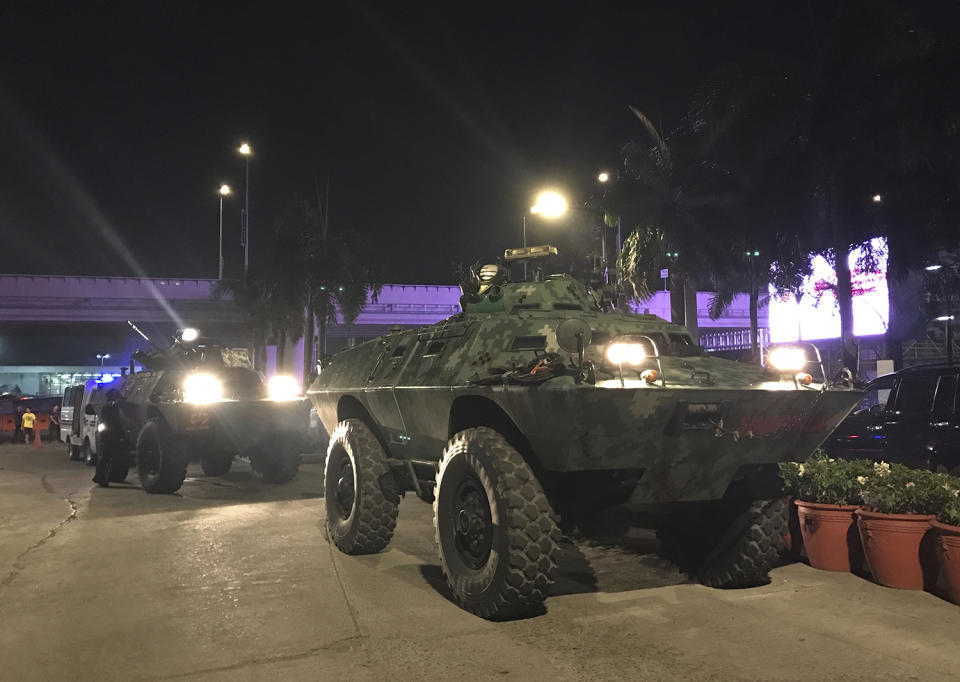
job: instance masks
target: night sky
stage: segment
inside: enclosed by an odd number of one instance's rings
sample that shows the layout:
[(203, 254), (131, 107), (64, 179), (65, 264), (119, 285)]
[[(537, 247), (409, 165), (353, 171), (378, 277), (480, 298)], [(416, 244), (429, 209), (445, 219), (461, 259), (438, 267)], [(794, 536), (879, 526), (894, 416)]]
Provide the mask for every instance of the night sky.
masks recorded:
[[(452, 263), (487, 259), (520, 242), (521, 218), (538, 186), (564, 186), (574, 201), (587, 198), (599, 168), (615, 168), (620, 145), (643, 134), (626, 106), (636, 105), (666, 129), (676, 121), (696, 87), (736, 52), (787, 44), (804, 10), (781, 3), (748, 3), (733, 11), (725, 3), (445, 3), (315, 3), (308, 9), (272, 3), (7, 3), (0, 10), (0, 272), (201, 277), (217, 276), (218, 185), (226, 180), (238, 193), (223, 205), (227, 276), (238, 275), (242, 256), (238, 243), (244, 164), (235, 147), (245, 139), (254, 146), (250, 175), (252, 260), (284, 202), (293, 197), (311, 198), (329, 180), (332, 230), (354, 229), (378, 244), (387, 283), (453, 283)], [(550, 242), (549, 230), (530, 220), (529, 243)]]

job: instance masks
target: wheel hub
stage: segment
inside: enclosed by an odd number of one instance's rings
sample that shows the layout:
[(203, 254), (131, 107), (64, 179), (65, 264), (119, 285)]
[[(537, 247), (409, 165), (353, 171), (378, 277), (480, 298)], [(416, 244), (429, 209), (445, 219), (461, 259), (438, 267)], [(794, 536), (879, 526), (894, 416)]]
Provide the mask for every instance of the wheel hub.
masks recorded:
[(460, 556), (466, 565), (473, 569), (480, 569), (488, 560), (492, 546), (493, 528), (490, 510), (485, 491), (477, 478), (471, 477), (461, 483), (456, 492), (454, 513), (455, 521), (455, 545)]
[(352, 512), (355, 499), (355, 494), (353, 470), (349, 460), (345, 458), (341, 468), (336, 487), (336, 499), (338, 510), (342, 519), (348, 519)]

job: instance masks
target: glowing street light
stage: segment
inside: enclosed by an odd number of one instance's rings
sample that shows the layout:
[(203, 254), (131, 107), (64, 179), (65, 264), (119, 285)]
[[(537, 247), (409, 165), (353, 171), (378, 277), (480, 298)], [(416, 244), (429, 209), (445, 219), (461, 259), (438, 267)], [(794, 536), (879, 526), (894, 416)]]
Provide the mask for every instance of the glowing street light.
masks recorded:
[(252, 148), (249, 143), (243, 142), (239, 147), (237, 151), (245, 157), (246, 165), (246, 178), (244, 202), (244, 209), (242, 210), (241, 233), (241, 244), (244, 248), (244, 278), (246, 278), (248, 269), (249, 255), (249, 161), (252, 154)]
[(535, 205), (531, 207), (531, 212), (542, 216), (549, 219), (555, 219), (563, 216), (568, 211), (568, 202), (564, 196), (555, 191), (549, 190), (540, 193), (537, 197)]
[(224, 260), (223, 257), (223, 200), (225, 196), (229, 196), (232, 192), (231, 188), (226, 184), (221, 184), (218, 190), (219, 198), (219, 227), (218, 276), (219, 281), (223, 279)]
[(873, 195), (872, 200), (874, 203), (882, 203), (883, 200), (882, 195), (878, 194), (874, 194), (876, 195)]
[(100, 367), (102, 368), (104, 364), (104, 360), (109, 358), (112, 356), (108, 353), (106, 354), (96, 354), (96, 358), (100, 361)]
[(599, 173), (598, 178), (597, 178), (600, 183), (605, 183), (609, 181), (610, 177), (608, 173), (606, 172), (603, 172)]

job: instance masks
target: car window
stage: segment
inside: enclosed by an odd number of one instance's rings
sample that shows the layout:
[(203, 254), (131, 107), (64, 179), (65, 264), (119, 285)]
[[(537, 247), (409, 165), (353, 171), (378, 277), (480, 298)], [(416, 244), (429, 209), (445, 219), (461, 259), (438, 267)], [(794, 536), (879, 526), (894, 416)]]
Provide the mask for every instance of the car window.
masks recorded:
[(896, 395), (895, 412), (928, 412), (932, 409), (932, 405), (938, 378), (934, 375), (907, 375), (902, 378), (901, 383)]
[(854, 414), (883, 411), (886, 406), (895, 381), (895, 376), (891, 376), (880, 378), (868, 386), (864, 395), (853, 411)]
[(957, 374), (939, 376), (934, 402), (933, 411), (938, 414), (950, 414), (954, 412)]

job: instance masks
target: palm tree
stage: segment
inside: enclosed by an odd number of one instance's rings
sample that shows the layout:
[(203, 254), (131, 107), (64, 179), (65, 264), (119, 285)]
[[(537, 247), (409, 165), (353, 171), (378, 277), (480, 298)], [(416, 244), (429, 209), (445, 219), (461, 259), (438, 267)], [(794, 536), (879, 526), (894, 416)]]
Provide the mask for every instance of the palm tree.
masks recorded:
[(252, 269), (245, 280), (218, 282), (213, 295), (219, 297), (229, 292), (243, 312), (253, 334), (258, 369), (265, 365), (265, 358), (260, 358), (268, 340), (277, 344), (277, 368), (287, 365), (286, 347), (304, 337), (304, 387), (314, 367), (314, 327), (319, 320), (321, 352), (325, 348), (326, 325), (340, 321), (347, 325), (353, 323), (370, 298), (375, 300), (383, 284), (376, 265), (372, 248), (352, 231), (328, 234), (322, 212), (306, 200), (294, 200), (289, 203), (273, 226), (269, 249), (262, 268)]
[(727, 181), (720, 169), (706, 158), (702, 145), (704, 138), (688, 125), (688, 118), (668, 136), (663, 135), (641, 111), (630, 106), (651, 142), (645, 143), (629, 142), (622, 150), (627, 177), (616, 184), (609, 198), (610, 208), (626, 219), (627, 224), (634, 222), (645, 225), (631, 232), (624, 241), (617, 263), (619, 281), (629, 286), (634, 298), (649, 298), (654, 290), (659, 268), (669, 265), (671, 285), (671, 316), (675, 322), (685, 321), (696, 333), (696, 313), (684, 315), (683, 311), (692, 302), (694, 309), (698, 281), (708, 277), (715, 262), (714, 255), (718, 247), (716, 224), (723, 214), (722, 208), (728, 202)]
[[(944, 90), (939, 78), (933, 78), (929, 34), (898, 3), (858, 2), (806, 8), (809, 23), (800, 48), (749, 57), (727, 67), (715, 81), (702, 88), (690, 112), (699, 130), (709, 139), (712, 158), (757, 191), (742, 194), (746, 214), (758, 218), (754, 228), (799, 236), (809, 249), (824, 254), (835, 266), (844, 364), (852, 368), (857, 358), (853, 340), (851, 274), (847, 260), (852, 248), (876, 236), (888, 236), (892, 258), (898, 250), (899, 230), (891, 230), (892, 211), (880, 211), (870, 198), (882, 190), (884, 207), (911, 205), (913, 222), (931, 212), (919, 204), (944, 205), (924, 183), (904, 181), (917, 174), (916, 153), (939, 137), (941, 144), (951, 138), (944, 120), (931, 127), (917, 83), (925, 83), (923, 93)], [(907, 191), (924, 197), (919, 203), (899, 196)], [(956, 131), (956, 95), (952, 95), (951, 120)], [(919, 259), (921, 249), (914, 249), (903, 262)], [(765, 206), (750, 205), (765, 197), (774, 201)], [(917, 229), (900, 213), (908, 230)], [(910, 113), (922, 109), (920, 117)]]

